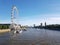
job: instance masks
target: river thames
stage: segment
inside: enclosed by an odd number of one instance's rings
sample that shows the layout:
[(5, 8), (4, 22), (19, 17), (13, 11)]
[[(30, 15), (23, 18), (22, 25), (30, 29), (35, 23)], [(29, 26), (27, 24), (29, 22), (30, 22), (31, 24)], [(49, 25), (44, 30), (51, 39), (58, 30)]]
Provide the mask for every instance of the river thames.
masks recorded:
[(27, 31), (23, 31), (22, 33), (17, 34), (13, 34), (9, 32), (8, 33), (0, 34), (0, 45), (60, 45), (60, 31), (56, 31), (45, 29), (39, 29), (31, 28), (27, 28)]

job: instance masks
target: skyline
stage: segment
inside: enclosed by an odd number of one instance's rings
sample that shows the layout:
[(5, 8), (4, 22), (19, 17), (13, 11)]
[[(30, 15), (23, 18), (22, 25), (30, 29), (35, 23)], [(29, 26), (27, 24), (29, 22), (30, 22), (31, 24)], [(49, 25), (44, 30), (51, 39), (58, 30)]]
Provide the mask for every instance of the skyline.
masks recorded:
[(49, 24), (60, 24), (60, 1), (58, 0), (8, 0), (10, 1), (6, 0), (0, 0), (0, 7), (1, 5), (0, 10), (0, 23), (11, 23), (11, 9), (14, 4), (17, 8), (19, 13), (19, 18), (20, 16), (19, 21), (19, 23), (22, 25), (33, 25), (34, 24), (38, 25), (42, 22), (43, 23), (47, 22), (45, 23)]

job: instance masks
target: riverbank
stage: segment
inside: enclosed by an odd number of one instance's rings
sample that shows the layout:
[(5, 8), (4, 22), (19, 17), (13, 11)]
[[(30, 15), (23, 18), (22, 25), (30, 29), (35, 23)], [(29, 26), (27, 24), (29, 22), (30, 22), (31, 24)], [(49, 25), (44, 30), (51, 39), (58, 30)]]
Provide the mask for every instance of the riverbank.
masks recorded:
[(52, 25), (40, 26), (35, 26), (34, 28), (46, 29), (53, 30), (60, 31), (60, 24), (50, 24)]
[(0, 33), (10, 32), (9, 31), (11, 30), (9, 29), (0, 29)]

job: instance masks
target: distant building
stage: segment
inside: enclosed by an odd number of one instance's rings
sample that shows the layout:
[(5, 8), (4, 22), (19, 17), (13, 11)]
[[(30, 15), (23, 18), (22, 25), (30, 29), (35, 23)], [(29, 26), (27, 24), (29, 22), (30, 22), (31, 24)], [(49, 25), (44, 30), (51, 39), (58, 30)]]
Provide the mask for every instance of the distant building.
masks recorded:
[(45, 25), (46, 27), (46, 23), (45, 21)]
[(41, 22), (40, 24), (41, 28), (43, 24)]
[(33, 26), (35, 27), (35, 23)]

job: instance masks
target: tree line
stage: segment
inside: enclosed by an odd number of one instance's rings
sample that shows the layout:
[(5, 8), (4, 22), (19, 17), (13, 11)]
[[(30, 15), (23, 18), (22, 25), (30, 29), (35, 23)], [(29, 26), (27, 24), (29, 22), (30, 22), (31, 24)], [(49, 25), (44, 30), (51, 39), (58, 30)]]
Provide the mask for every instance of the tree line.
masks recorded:
[(10, 24), (0, 24), (0, 29), (9, 29)]
[(55, 24), (51, 25), (48, 25), (43, 28), (47, 29), (58, 30), (60, 30), (60, 25), (57, 24), (53, 25)]
[(40, 26), (36, 26), (33, 28), (40, 28), (41, 30), (41, 28), (45, 29), (56, 30), (60, 30), (60, 24), (50, 24), (52, 25)]

